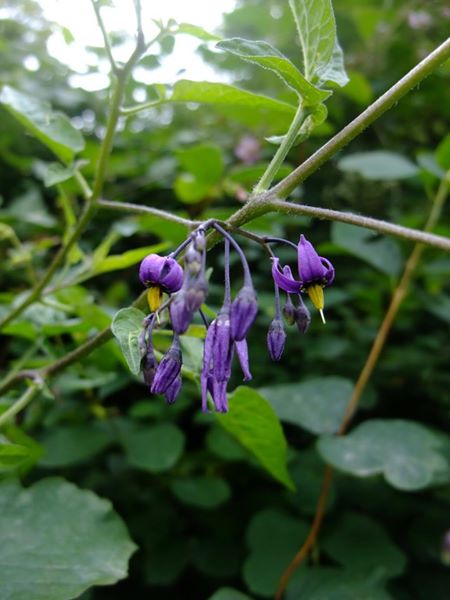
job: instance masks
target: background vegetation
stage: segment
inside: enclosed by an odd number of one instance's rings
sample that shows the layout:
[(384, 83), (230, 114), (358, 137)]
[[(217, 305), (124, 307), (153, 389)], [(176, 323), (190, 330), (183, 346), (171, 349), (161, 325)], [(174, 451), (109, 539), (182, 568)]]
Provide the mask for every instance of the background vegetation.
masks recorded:
[[(5, 569), (0, 578), (0, 598), (26, 599), (179, 598), (226, 600), (273, 597), (281, 574), (305, 539), (314, 514), (326, 461), (337, 469), (328, 498), (324, 526), (312, 552), (292, 580), (287, 599), (448, 600), (450, 576), (442, 543), (449, 529), (450, 471), (450, 349), (448, 331), (450, 320), (450, 257), (440, 250), (426, 249), (347, 437), (334, 436), (413, 244), (341, 223), (280, 214), (261, 217), (247, 226), (252, 231), (296, 240), (302, 231), (336, 267), (336, 284), (326, 292), (328, 324), (324, 327), (315, 313), (307, 336), (290, 329), (283, 361), (271, 364), (266, 351), (266, 332), (273, 315), (273, 288), (269, 263), (259, 245), (243, 240), (258, 292), (261, 311), (249, 337), (253, 392), (241, 389), (232, 395), (229, 416), (201, 415), (197, 383), (201, 342), (196, 329), (183, 341), (188, 375), (179, 401), (169, 408), (130, 373), (115, 339), (50, 378), (26, 410), (4, 426), (0, 442), (0, 563)], [(275, 150), (264, 137), (284, 133), (293, 114), (239, 105), (167, 103), (121, 120), (104, 187), (104, 198), (160, 208), (191, 219), (226, 218), (241, 206)], [(168, 253), (186, 237), (186, 227), (147, 215), (129, 215), (99, 210), (39, 300), (3, 329), (0, 357), (3, 378), (2, 411), (7, 411), (25, 389), (25, 383), (5, 390), (11, 370), (39, 369), (67, 355), (111, 322), (113, 315), (140, 295), (137, 265), (148, 252)], [(450, 163), (450, 92), (448, 62), (292, 193), (312, 205), (360, 213), (421, 229)], [(1, 106), (0, 169), (1, 318), (36, 283), (77, 222), (83, 202), (76, 179), (37, 138), (28, 135), (12, 112)], [(351, 82), (328, 101), (329, 118), (309, 139), (292, 149), (281, 175), (297, 166), (447, 37), (450, 20), (447, 2), (335, 0), (336, 21)], [(38, 2), (7, 2), (0, 23), (2, 82), (67, 114), (87, 142), (77, 159), (85, 179), (92, 181), (105, 124), (108, 90), (92, 93), (70, 86), (71, 70), (47, 54), (46, 43), (56, 25), (44, 21)], [(265, 40), (299, 63), (293, 18), (285, 0), (241, 0), (225, 18), (220, 36)], [(239, 87), (295, 105), (295, 96), (272, 74), (199, 42), (202, 57)], [(265, 426), (258, 433), (268, 445), (262, 457), (245, 449), (228, 430), (253, 421)], [(223, 295), (221, 248), (216, 246), (207, 257), (213, 268), (208, 306), (218, 310)], [(125, 90), (127, 105), (154, 98), (154, 88), (142, 84), (134, 71)], [(149, 74), (178, 46), (172, 35), (140, 62)], [(449, 236), (448, 208), (433, 231)], [(91, 48), (93, 73), (105, 56), (104, 48)], [(278, 461), (285, 450), (276, 412), (288, 443), (287, 470)], [(232, 273), (235, 292), (240, 288), (241, 275), (238, 264)], [(171, 338), (160, 334), (156, 343), (162, 352)], [(38, 59), (38, 70), (28, 69), (30, 55)], [(230, 390), (241, 384), (239, 373), (234, 373)], [(282, 260), (292, 260), (292, 251), (281, 249)], [(272, 449), (276, 465), (266, 465)], [(91, 587), (118, 581), (113, 587)]]

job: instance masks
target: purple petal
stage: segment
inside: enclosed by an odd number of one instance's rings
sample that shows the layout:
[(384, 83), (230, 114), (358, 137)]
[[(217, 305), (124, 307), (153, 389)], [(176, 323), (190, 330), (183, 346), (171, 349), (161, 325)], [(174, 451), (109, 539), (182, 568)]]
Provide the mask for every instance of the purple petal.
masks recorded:
[(269, 354), (272, 360), (276, 361), (280, 360), (284, 350), (286, 338), (287, 337), (281, 319), (274, 319), (271, 324), (267, 336), (267, 343)]
[[(293, 277), (282, 273), (280, 267), (278, 258), (273, 258), (272, 271), (272, 275), (276, 285), (285, 291), (289, 293), (298, 293), (302, 284), (300, 281), (296, 281)], [(283, 270), (287, 268), (285, 267)]]
[(235, 341), (235, 346), (240, 365), (244, 376), (244, 381), (248, 381), (252, 379), (252, 375), (249, 368), (249, 361), (247, 340), (245, 339), (239, 341)]
[(334, 281), (335, 277), (335, 271), (333, 266), (328, 259), (324, 258), (325, 257), (320, 257), (320, 258), (326, 269), (325, 277), (326, 281), (326, 285), (330, 285)]
[(258, 309), (257, 301), (255, 292), (252, 286), (244, 286), (240, 291), (231, 306), (230, 318), (231, 320), (231, 333), (232, 339), (239, 341), (245, 338), (255, 319)]
[(180, 375), (178, 375), (169, 386), (166, 390), (165, 394), (166, 400), (168, 404), (173, 404), (175, 401), (181, 389), (182, 385), (182, 379)]
[(311, 243), (307, 241), (302, 233), (298, 246), (298, 269), (300, 278), (303, 286), (307, 286), (315, 282), (322, 280), (326, 275), (327, 271), (326, 267), (322, 264), (322, 260), (319, 256)]

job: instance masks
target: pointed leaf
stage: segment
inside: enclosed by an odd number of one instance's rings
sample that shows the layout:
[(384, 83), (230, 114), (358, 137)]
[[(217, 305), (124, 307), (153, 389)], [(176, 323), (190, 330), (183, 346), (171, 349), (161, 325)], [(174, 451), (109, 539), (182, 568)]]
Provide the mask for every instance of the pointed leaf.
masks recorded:
[(139, 373), (142, 356), (139, 344), (139, 337), (143, 329), (143, 323), (145, 316), (143, 312), (133, 307), (120, 309), (114, 317), (111, 325), (111, 329), (119, 344), (123, 354), (132, 373), (136, 375)]
[(217, 47), (239, 57), (248, 62), (255, 64), (272, 71), (289, 87), (304, 99), (305, 105), (314, 105), (320, 103), (330, 96), (330, 92), (322, 90), (309, 83), (302, 74), (289, 59), (276, 49), (266, 42), (262, 41), (251, 41), (239, 38), (232, 38), (218, 43)]
[(287, 454), (287, 445), (282, 428), (270, 404), (256, 391), (245, 386), (239, 386), (231, 395), (229, 399), (230, 405), (230, 412), (224, 415), (217, 414), (216, 417), (220, 425), (240, 442), (258, 460), (265, 470), (291, 490), (296, 489), (286, 466)]
[(0, 101), (11, 114), (33, 135), (49, 148), (64, 162), (70, 162), (73, 158), (75, 153), (82, 151), (84, 147), (84, 141), (82, 135), (71, 123), (67, 116), (59, 112), (54, 112), (48, 103), (19, 91), (9, 86), (4, 86), (0, 93)]

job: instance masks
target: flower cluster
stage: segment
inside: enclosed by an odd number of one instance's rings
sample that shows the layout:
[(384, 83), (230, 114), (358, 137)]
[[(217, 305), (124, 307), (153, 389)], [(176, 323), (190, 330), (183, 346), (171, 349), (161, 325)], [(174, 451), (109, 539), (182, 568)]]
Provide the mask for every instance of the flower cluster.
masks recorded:
[[(164, 394), (168, 403), (173, 403), (181, 389), (182, 355), (179, 336), (186, 332), (195, 315), (199, 313), (207, 329), (203, 348), (203, 362), (200, 379), (203, 411), (207, 411), (209, 396), (217, 412), (228, 412), (227, 387), (231, 374), (233, 358), (236, 353), (243, 374), (244, 382), (251, 379), (247, 341), (247, 335), (257, 316), (258, 304), (249, 266), (243, 251), (231, 234), (215, 221), (209, 221), (194, 231), (178, 249), (166, 258), (152, 253), (142, 261), (139, 271), (140, 280), (148, 289), (148, 301), (151, 313), (146, 319), (140, 341), (144, 381), (154, 394)], [(307, 295), (325, 322), (323, 289), (334, 281), (334, 269), (328, 259), (319, 256), (313, 246), (302, 234), (297, 245), (280, 238), (257, 238), (266, 246), (272, 261), (272, 274), (275, 292), (275, 315), (267, 332), (267, 347), (271, 359), (278, 362), (283, 354), (287, 335), (284, 324), (296, 325), (299, 332), (306, 333), (311, 320), (310, 313), (303, 300), (303, 296)], [(206, 273), (206, 229), (213, 227), (224, 239), (225, 282), (223, 303), (214, 320), (209, 325), (201, 309), (209, 291)], [(169, 311), (173, 337), (171, 346), (158, 364), (153, 347), (152, 334), (154, 328), (160, 326), (159, 314), (167, 307)], [(289, 266), (281, 266), (279, 258), (272, 253), (270, 243), (287, 243), (297, 249), (298, 279), (295, 278)], [(243, 284), (235, 299), (231, 298), (230, 269), (230, 246), (239, 254), (244, 273)], [(184, 270), (175, 258), (184, 250)], [(281, 309), (280, 290), (286, 293), (285, 305)], [(169, 294), (168, 300), (161, 305), (163, 293)]]

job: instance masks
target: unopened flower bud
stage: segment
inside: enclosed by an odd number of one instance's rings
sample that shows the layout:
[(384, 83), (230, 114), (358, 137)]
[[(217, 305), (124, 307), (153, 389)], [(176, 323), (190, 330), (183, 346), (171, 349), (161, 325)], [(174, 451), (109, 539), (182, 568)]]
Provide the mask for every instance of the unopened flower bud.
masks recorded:
[(287, 324), (290, 325), (294, 325), (294, 324), (296, 320), (296, 316), (295, 312), (296, 310), (292, 302), (290, 295), (288, 293), (285, 305), (283, 308), (283, 314)]
[(150, 345), (142, 361), (142, 370), (145, 384), (151, 387), (153, 382), (158, 364), (154, 353), (152, 345)]
[(182, 364), (182, 358), (179, 340), (177, 335), (175, 335), (172, 345), (159, 364), (157, 368), (151, 388), (151, 393), (166, 393), (166, 392), (180, 372)]
[(268, 331), (267, 338), (267, 343), (269, 354), (272, 360), (279, 361), (281, 358), (284, 350), (286, 338), (287, 337), (284, 328), (282, 320), (275, 318), (271, 323)]
[(231, 320), (231, 335), (233, 340), (240, 341), (245, 338), (255, 319), (258, 310), (257, 299), (253, 286), (248, 285), (244, 285), (231, 305), (231, 312), (230, 316)]
[(217, 381), (223, 381), (229, 379), (230, 373), (232, 349), (230, 313), (229, 307), (224, 306), (221, 310), (213, 323), (215, 328), (214, 344), (212, 348), (213, 372)]
[(166, 402), (169, 404), (173, 404), (175, 401), (181, 389), (182, 385), (182, 379), (179, 374), (172, 382), (166, 390), (165, 393)]
[(308, 330), (311, 320), (310, 312), (303, 302), (299, 295), (300, 302), (299, 306), (295, 310), (295, 322), (299, 331), (304, 334)]

